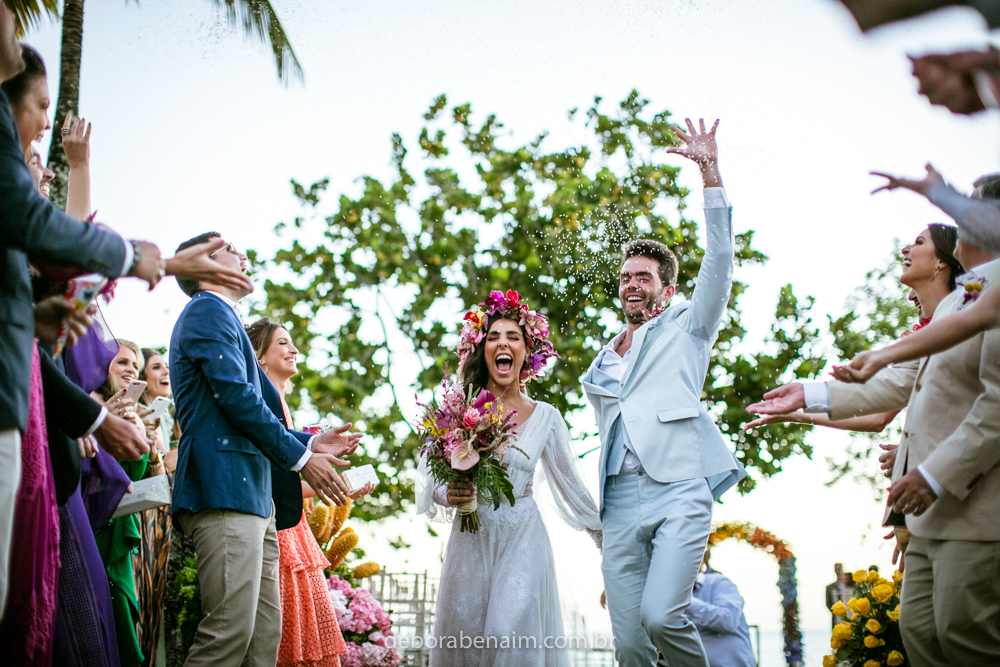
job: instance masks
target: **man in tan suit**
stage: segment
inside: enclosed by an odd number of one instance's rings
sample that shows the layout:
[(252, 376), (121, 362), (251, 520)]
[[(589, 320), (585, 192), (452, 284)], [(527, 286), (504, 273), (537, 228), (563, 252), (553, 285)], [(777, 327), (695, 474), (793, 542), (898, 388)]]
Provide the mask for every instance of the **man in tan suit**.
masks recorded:
[[(1000, 665), (1000, 465), (1000, 330), (993, 330), (918, 362), (885, 368), (864, 385), (835, 382), (793, 383), (768, 393), (763, 401), (747, 409), (758, 414), (779, 414), (799, 409), (827, 413), (835, 420), (907, 408), (907, 419), (892, 476), (893, 480), (889, 500), (895, 511), (907, 514), (906, 523), (912, 535), (906, 554), (905, 577), (902, 590), (901, 629), (910, 661), (917, 667)], [(979, 283), (980, 291), (993, 288), (1000, 279), (1000, 261), (991, 253), (961, 241), (955, 254), (970, 271), (959, 279), (958, 288), (937, 307), (934, 320), (944, 318), (970, 303), (964, 285)]]

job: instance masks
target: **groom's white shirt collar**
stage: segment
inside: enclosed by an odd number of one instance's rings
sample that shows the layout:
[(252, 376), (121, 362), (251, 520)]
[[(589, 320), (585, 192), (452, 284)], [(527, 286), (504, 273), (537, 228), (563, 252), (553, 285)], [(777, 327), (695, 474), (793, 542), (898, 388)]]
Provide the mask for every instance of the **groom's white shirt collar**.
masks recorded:
[(202, 290), (206, 293), (214, 295), (224, 301), (228, 305), (235, 311), (237, 308), (237, 303), (225, 296), (220, 293), (210, 290)]

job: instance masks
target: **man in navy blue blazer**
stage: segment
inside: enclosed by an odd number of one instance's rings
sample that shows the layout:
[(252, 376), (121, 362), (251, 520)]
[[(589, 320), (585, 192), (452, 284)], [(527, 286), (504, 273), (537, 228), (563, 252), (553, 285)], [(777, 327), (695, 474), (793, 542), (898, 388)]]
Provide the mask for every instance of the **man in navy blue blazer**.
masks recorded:
[[(281, 618), (278, 567), (279, 554), (272, 496), (272, 467), (300, 473), (320, 497), (343, 505), (349, 490), (331, 466), (348, 464), (333, 455), (352, 452), (361, 436), (341, 429), (314, 436), (288, 430), (264, 400), (267, 379), (262, 372), (236, 309), (237, 302), (252, 292), (201, 281), (177, 280), (181, 287), (191, 298), (174, 327), (170, 345), (171, 381), (179, 424), (183, 434), (179, 446), (172, 507), (175, 526), (192, 538), (198, 558), (203, 617), (185, 665), (275, 665), (281, 636)], [(245, 268), (246, 257), (229, 244), (213, 254), (218, 263), (238, 269)], [(184, 243), (178, 250), (204, 242), (219, 235), (211, 231)]]

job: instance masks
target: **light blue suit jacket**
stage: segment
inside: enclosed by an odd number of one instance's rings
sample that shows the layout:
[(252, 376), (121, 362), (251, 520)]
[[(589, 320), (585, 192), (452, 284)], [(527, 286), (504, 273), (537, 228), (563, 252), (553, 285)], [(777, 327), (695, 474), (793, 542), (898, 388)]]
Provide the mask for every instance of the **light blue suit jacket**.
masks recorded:
[(594, 407), (602, 445), (600, 456), (600, 497), (602, 509), (612, 426), (620, 416), (634, 450), (647, 474), (656, 481), (663, 483), (706, 477), (716, 499), (746, 474), (700, 400), (708, 369), (713, 345), (728, 303), (733, 274), (734, 246), (730, 209), (720, 197), (705, 205), (707, 243), (692, 300), (677, 302), (634, 332), (629, 361), (616, 394), (595, 382), (594, 374), (608, 350), (602, 349), (582, 379), (589, 400)]

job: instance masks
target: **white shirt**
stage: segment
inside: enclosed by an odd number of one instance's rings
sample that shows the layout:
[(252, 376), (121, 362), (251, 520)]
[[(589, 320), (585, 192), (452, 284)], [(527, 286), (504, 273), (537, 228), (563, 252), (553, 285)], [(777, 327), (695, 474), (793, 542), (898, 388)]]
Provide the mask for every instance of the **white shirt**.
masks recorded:
[[(804, 398), (805, 406), (804, 412), (811, 413), (830, 413), (833, 408), (827, 381), (803, 381)], [(1000, 259), (996, 259), (973, 268), (956, 279), (956, 283), (959, 287), (972, 280), (981, 279), (1000, 265)], [(945, 492), (944, 488), (921, 464), (917, 468), (935, 493), (939, 497)]]
[[(624, 332), (614, 337), (606, 347), (606, 352), (600, 363), (599, 368), (616, 380), (620, 382), (627, 368), (632, 350), (631, 346), (622, 356), (615, 351), (618, 345), (626, 333)], [(633, 451), (626, 437), (625, 442), (626, 452), (622, 467), (626, 472), (635, 472), (642, 467), (639, 459)]]

